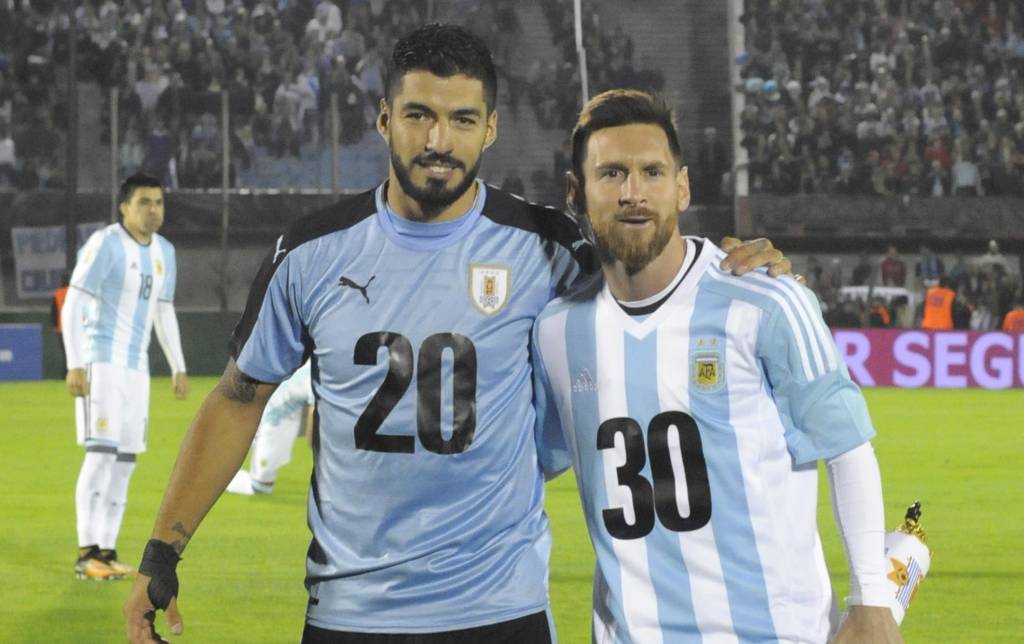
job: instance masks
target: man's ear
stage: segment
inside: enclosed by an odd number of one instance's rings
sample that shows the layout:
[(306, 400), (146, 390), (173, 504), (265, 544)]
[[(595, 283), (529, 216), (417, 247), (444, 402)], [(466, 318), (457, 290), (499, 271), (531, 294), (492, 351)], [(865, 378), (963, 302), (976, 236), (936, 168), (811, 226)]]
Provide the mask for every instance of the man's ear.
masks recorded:
[(566, 171), (565, 175), (566, 203), (567, 210), (574, 214), (579, 218), (583, 215), (581, 205), (579, 200), (581, 187), (578, 179), (572, 171)]
[(390, 110), (386, 99), (381, 98), (379, 102), (379, 112), (376, 121), (376, 128), (378, 132), (385, 140), (386, 143), (389, 137), (388, 133), (390, 125)]
[(497, 130), (498, 116), (496, 110), (492, 110), (486, 120), (486, 130), (484, 144), (484, 149), (489, 148), (495, 141), (497, 137)]
[(677, 206), (678, 212), (682, 212), (686, 210), (690, 204), (691, 197), (688, 176), (688, 170), (687, 166), (682, 166), (677, 174), (676, 178), (678, 189), (678, 195)]

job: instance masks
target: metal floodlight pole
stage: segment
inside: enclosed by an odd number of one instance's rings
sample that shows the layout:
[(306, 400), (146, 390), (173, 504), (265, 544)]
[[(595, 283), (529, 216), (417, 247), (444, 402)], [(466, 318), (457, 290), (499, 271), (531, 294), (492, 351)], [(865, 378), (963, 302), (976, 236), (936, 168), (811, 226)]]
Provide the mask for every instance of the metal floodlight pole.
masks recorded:
[(66, 185), (66, 217), (65, 222), (66, 260), (66, 269), (71, 270), (75, 263), (77, 246), (75, 202), (76, 198), (78, 174), (77, 159), (78, 149), (77, 68), (77, 41), (78, 33), (77, 24), (74, 14), (76, 2), (67, 2), (67, 10), (69, 21), (69, 55), (67, 75), (67, 101), (68, 135), (66, 151), (65, 181)]
[(110, 213), (110, 223), (115, 223), (118, 219), (119, 166), (119, 90), (118, 86), (112, 86), (109, 94), (110, 106), (109, 127), (110, 135), (110, 200), (111, 204)]
[(340, 170), (338, 158), (340, 134), (339, 130), (340, 128), (338, 114), (338, 95), (336, 91), (332, 91), (330, 99), (330, 112), (331, 144), (330, 148), (331, 160), (331, 186), (332, 194), (337, 196), (340, 188)]
[(221, 226), (221, 271), (220, 298), (221, 310), (225, 312), (228, 308), (228, 268), (229, 264), (228, 249), (228, 232), (230, 212), (229, 196), (230, 170), (230, 133), (229, 106), (228, 93), (226, 89), (221, 89), (222, 174), (221, 178), (222, 211)]
[(583, 41), (582, 18), (582, 0), (574, 0), (574, 11), (575, 41), (578, 57), (578, 61), (581, 85), (581, 106), (585, 104), (589, 98), (589, 83), (587, 65), (586, 53)]

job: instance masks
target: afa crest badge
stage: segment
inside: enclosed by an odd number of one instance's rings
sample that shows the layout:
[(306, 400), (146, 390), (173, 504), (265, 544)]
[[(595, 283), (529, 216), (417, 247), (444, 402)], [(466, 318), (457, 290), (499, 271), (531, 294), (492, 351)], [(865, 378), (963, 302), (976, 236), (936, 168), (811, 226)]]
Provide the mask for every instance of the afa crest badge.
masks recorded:
[(705, 392), (714, 392), (720, 390), (724, 385), (724, 361), (720, 351), (698, 351), (693, 354), (692, 369), (692, 382), (697, 390)]
[(497, 314), (507, 303), (510, 296), (511, 278), (511, 270), (508, 266), (472, 264), (470, 268), (469, 281), (469, 294), (471, 302), (482, 314), (490, 316)]

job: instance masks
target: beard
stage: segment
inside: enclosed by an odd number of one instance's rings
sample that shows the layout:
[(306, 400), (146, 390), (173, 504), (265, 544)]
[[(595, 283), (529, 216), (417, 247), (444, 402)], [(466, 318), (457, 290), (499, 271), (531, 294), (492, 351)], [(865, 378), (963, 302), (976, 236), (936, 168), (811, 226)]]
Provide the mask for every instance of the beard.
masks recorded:
[(590, 221), (596, 250), (601, 264), (622, 263), (628, 275), (632, 276), (640, 272), (659, 256), (677, 231), (677, 219), (673, 217), (659, 218), (655, 212), (644, 208), (630, 210), (629, 212), (650, 217), (657, 223), (653, 232), (640, 232), (624, 230), (622, 226), (617, 225), (617, 219), (626, 212), (622, 211), (599, 222)]
[[(434, 218), (463, 195), (474, 183), (478, 173), (482, 155), (470, 169), (466, 170), (465, 165), (450, 155), (445, 154), (429, 153), (416, 156), (408, 165), (404, 164), (391, 145), (390, 160), (399, 184), (405, 194), (419, 204), (422, 211), (422, 217), (409, 217), (414, 220), (428, 221)], [(464, 169), (464, 178), (451, 189), (447, 188), (444, 180), (428, 178), (426, 186), (420, 186), (415, 183), (411, 175), (412, 165), (426, 165), (432, 163), (443, 163), (454, 169)]]

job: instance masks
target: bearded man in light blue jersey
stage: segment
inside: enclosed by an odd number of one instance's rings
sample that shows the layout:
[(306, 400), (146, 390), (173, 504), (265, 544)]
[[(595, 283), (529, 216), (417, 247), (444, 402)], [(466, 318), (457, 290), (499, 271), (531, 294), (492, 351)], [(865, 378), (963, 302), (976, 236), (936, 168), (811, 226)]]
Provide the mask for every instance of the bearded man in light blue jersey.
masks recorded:
[[(486, 44), (459, 27), (431, 25), (409, 33), (395, 45), (376, 127), (392, 153), (387, 181), (374, 190), (353, 196), (297, 222), (279, 238), (256, 279), (232, 341), (233, 358), (216, 390), (208, 397), (185, 440), (125, 613), (130, 641), (155, 641), (153, 607), (166, 608), (173, 633), (182, 630), (175, 604), (177, 559), (201, 520), (241, 463), (273, 388), (309, 358), (315, 399), (314, 469), (307, 513), (313, 537), (307, 555), (306, 585), (309, 595), (303, 642), (364, 643), (551, 642), (554, 636), (548, 612), (547, 579), (550, 533), (543, 507), (543, 482), (533, 437), (532, 375), (528, 351), (533, 320), (545, 304), (597, 264), (572, 218), (486, 185), (476, 178), (482, 153), (497, 137), (496, 76)], [(736, 263), (780, 262), (781, 255), (756, 245), (737, 256)]]

